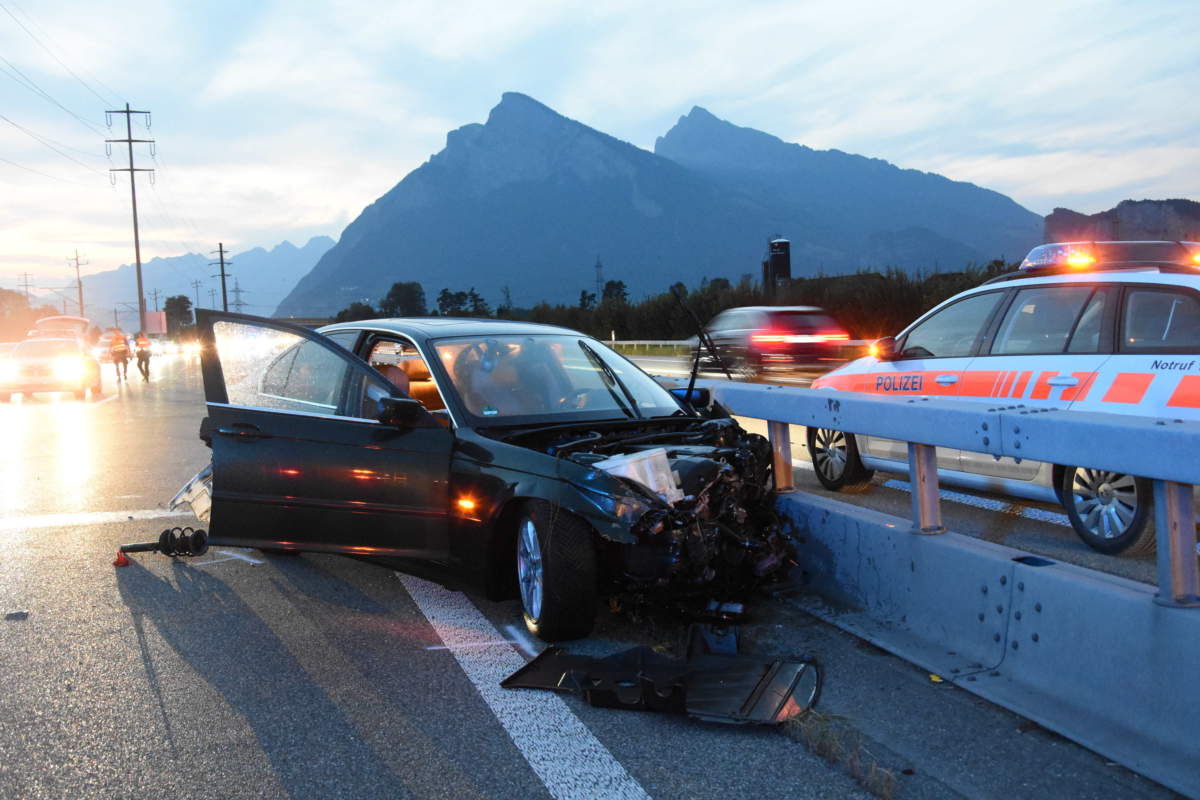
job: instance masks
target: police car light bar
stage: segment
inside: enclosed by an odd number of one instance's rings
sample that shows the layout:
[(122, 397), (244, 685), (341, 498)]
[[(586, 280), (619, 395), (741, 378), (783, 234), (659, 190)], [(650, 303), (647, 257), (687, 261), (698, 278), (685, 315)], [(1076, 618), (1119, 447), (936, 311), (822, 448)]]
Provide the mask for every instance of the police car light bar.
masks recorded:
[(1019, 267), (1023, 271), (1042, 268), (1067, 266), (1081, 269), (1094, 265), (1096, 260), (1087, 243), (1077, 242), (1059, 243), (1041, 245), (1030, 251)]

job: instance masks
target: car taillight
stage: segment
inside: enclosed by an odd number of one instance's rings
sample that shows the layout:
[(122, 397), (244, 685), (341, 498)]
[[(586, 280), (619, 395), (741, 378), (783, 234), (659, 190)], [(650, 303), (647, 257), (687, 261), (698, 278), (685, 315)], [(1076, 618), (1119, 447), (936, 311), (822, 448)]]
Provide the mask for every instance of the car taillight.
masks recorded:
[(781, 344), (785, 343), (789, 341), (789, 335), (778, 332), (769, 331), (767, 332), (752, 334), (750, 338), (752, 343), (759, 345), (765, 345), (767, 346)]
[(816, 334), (820, 339), (822, 341), (849, 341), (849, 334), (844, 331), (829, 331)]

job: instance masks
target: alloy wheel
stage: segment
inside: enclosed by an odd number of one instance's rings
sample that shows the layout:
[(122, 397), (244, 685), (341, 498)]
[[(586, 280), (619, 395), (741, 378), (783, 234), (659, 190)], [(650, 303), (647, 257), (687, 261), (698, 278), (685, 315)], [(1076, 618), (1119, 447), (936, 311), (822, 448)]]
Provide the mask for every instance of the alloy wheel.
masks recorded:
[(542, 556), (536, 528), (532, 520), (524, 519), (518, 532), (517, 557), (518, 579), (521, 597), (525, 612), (532, 620), (540, 620), (543, 596), (543, 567)]
[(811, 451), (811, 457), (815, 467), (828, 481), (835, 482), (842, 477), (845, 471), (847, 462), (847, 442), (845, 434), (840, 431), (824, 429), (817, 429), (815, 436), (816, 447)]
[(1134, 476), (1100, 470), (1077, 468), (1071, 486), (1072, 501), (1082, 526), (1098, 538), (1111, 539), (1121, 536), (1127, 532), (1138, 510), (1139, 497)]

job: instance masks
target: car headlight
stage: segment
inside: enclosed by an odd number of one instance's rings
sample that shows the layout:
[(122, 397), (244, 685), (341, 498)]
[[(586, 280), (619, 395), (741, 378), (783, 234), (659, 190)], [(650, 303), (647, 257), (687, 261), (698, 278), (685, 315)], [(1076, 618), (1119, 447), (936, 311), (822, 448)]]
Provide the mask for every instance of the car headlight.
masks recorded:
[(627, 492), (610, 493), (598, 491), (593, 489), (582, 489), (584, 496), (601, 510), (631, 526), (637, 522), (646, 512), (650, 511), (653, 507), (649, 501)]
[(84, 363), (82, 359), (71, 357), (65, 357), (55, 360), (53, 367), (53, 371), (56, 379), (63, 381), (76, 381), (82, 379), (84, 372)]

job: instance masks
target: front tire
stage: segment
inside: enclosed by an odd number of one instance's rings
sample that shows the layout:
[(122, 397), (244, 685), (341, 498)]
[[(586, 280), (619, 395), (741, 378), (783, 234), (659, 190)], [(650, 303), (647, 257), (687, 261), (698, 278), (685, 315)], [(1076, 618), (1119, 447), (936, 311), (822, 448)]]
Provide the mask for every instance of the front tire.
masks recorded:
[(869, 489), (874, 472), (863, 465), (854, 435), (835, 430), (809, 427), (806, 434), (806, 442), (816, 475), (820, 483), (828, 490), (847, 493), (861, 493)]
[(1077, 467), (1065, 467), (1061, 487), (1063, 504), (1075, 532), (1091, 548), (1109, 555), (1141, 556), (1156, 552), (1156, 538), (1153, 523), (1153, 495), (1152, 482), (1146, 479), (1108, 471)]
[(542, 501), (529, 501), (517, 521), (516, 560), (518, 587), (522, 603), (524, 621), (529, 631), (545, 642), (587, 637), (594, 625), (597, 596), (597, 571), (593, 532), (586, 523), (555, 505)]

